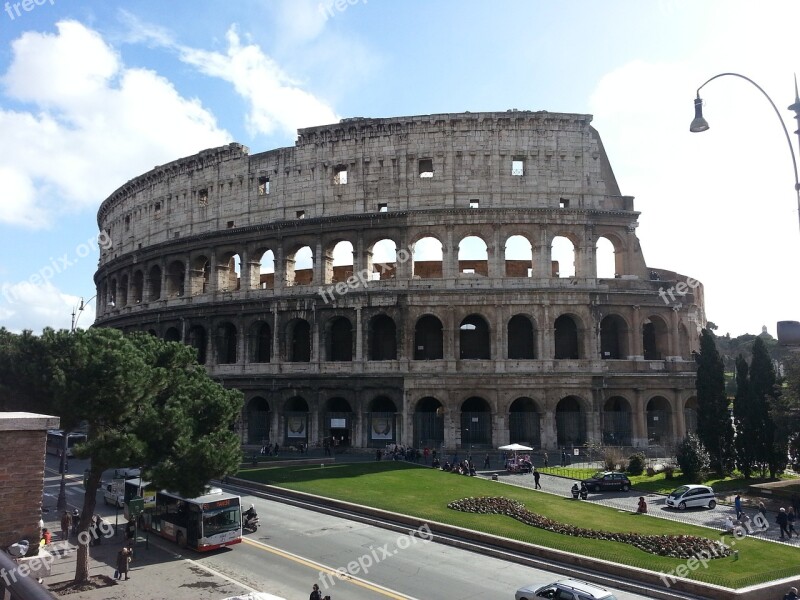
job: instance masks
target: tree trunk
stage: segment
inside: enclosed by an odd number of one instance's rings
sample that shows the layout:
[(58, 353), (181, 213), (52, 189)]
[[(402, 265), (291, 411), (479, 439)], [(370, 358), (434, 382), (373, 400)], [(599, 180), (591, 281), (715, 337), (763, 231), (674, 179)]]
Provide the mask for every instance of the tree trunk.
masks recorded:
[(78, 547), (77, 551), (76, 568), (74, 580), (76, 584), (88, 581), (89, 575), (88, 563), (89, 555), (89, 543), (92, 538), (90, 534), (90, 525), (93, 517), (96, 504), (96, 494), (99, 488), (103, 469), (93, 465), (90, 470), (86, 485), (83, 508), (80, 521), (79, 532), (77, 539)]

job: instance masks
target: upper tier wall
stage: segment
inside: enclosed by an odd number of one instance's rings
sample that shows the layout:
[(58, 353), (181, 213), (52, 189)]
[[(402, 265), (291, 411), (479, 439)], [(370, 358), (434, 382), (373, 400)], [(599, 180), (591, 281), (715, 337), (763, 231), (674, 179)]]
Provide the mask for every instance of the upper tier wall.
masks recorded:
[[(110, 234), (114, 246), (101, 254), (101, 264), (132, 251), (158, 243), (217, 230), (299, 218), (328, 217), (386, 211), (468, 207), (476, 199), (482, 208), (556, 208), (566, 200), (570, 209), (633, 211), (632, 197), (622, 197), (601, 141), (591, 124), (591, 115), (520, 111), (490, 113), (465, 113), (377, 119), (345, 119), (339, 124), (301, 129), (295, 146), (251, 155), (246, 147), (236, 143), (212, 149), (157, 167), (120, 187), (99, 207), (98, 226)], [(337, 173), (346, 170), (346, 183), (337, 183)]]

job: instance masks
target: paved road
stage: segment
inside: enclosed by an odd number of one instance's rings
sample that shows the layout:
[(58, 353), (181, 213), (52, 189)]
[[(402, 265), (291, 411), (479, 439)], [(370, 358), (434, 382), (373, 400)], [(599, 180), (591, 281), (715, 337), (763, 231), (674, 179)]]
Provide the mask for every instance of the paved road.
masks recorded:
[[(648, 505), (648, 516), (672, 520), (711, 528), (720, 532), (724, 531), (724, 523), (727, 516), (735, 517), (733, 505), (718, 504), (715, 509), (701, 508), (692, 508), (681, 511), (666, 507), (666, 495), (638, 492), (635, 489), (629, 492), (612, 492), (590, 493), (587, 501), (635, 513), (639, 496), (644, 496)], [(571, 488), (576, 480), (542, 473), (540, 481), (543, 493), (571, 497)], [(763, 532), (753, 529), (751, 535), (773, 542), (800, 546), (800, 537), (795, 537), (784, 541), (780, 541), (780, 531), (775, 522), (775, 512), (767, 514), (769, 528)], [(534, 483), (532, 474), (513, 474), (497, 471), (498, 481), (533, 489)], [(478, 473), (482, 477), (490, 478), (493, 472), (483, 471)], [(752, 518), (756, 513), (755, 509), (745, 510)]]

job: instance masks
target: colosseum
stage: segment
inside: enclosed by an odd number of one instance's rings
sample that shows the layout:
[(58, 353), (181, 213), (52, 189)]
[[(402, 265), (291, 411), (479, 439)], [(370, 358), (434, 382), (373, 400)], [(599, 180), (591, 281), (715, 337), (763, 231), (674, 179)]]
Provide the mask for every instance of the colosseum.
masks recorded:
[(384, 447), (388, 443), (441, 448), (492, 448), (515, 441), (540, 449), (570, 448), (590, 444), (643, 447), (670, 446), (696, 426), (695, 363), (699, 329), (705, 324), (701, 283), (686, 276), (647, 265), (636, 232), (638, 215), (633, 197), (622, 195), (591, 115), (513, 110), (502, 112), (444, 114), (391, 118), (348, 118), (336, 124), (300, 129), (294, 146), (253, 154), (236, 142), (160, 166), (125, 183), (100, 205), (97, 225), (113, 242), (101, 254), (97, 275), (97, 325), (152, 334), (191, 345), (214, 378), (246, 395), (239, 426), (242, 444), (316, 445), (328, 441), (354, 448)]

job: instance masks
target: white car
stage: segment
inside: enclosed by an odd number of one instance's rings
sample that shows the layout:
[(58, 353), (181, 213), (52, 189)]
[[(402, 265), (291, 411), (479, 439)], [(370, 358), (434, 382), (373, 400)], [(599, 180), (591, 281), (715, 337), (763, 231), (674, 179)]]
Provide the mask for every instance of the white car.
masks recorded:
[(545, 585), (535, 584), (521, 588), (516, 592), (515, 600), (534, 600), (538, 598), (544, 598), (556, 600), (617, 600), (615, 596), (607, 590), (596, 585), (578, 579), (567, 579)]
[(139, 477), (141, 473), (139, 468), (125, 467), (127, 468), (118, 468), (114, 470), (114, 479), (127, 479)]
[(122, 508), (124, 505), (124, 495), (115, 492), (113, 484), (107, 484), (104, 490), (104, 503), (107, 505), (112, 505), (118, 508)]
[(669, 494), (666, 500), (666, 506), (672, 508), (677, 508), (681, 510), (692, 507), (707, 507), (713, 510), (717, 504), (713, 488), (703, 485), (691, 484), (679, 487)]

